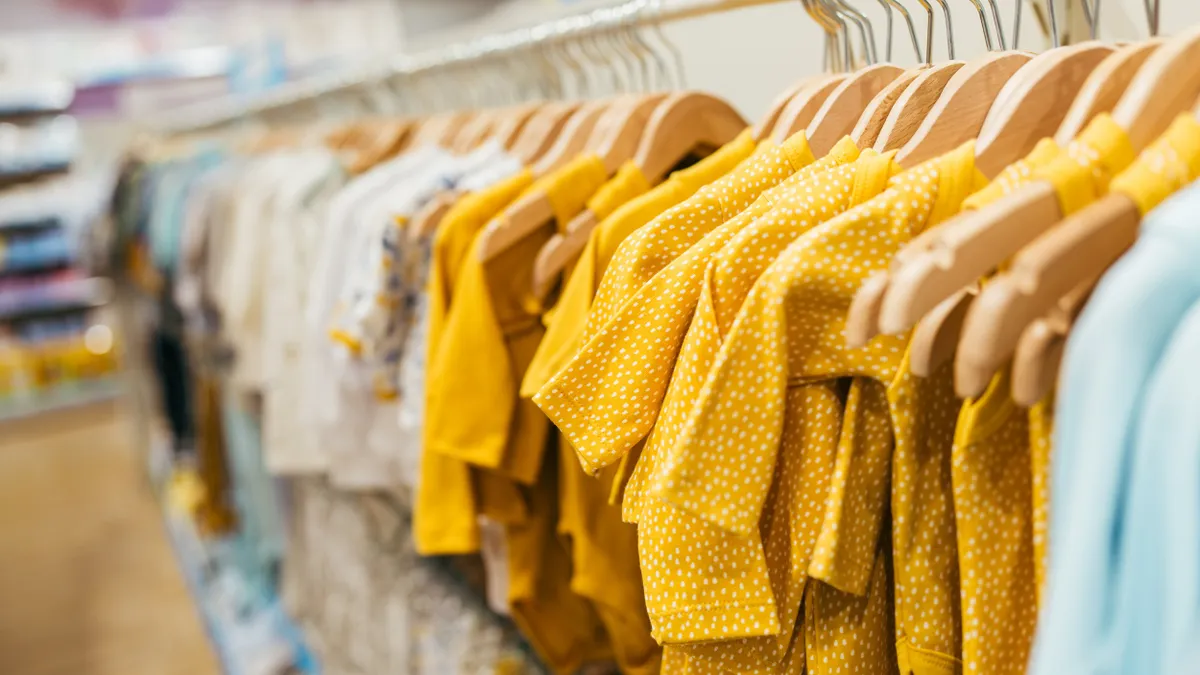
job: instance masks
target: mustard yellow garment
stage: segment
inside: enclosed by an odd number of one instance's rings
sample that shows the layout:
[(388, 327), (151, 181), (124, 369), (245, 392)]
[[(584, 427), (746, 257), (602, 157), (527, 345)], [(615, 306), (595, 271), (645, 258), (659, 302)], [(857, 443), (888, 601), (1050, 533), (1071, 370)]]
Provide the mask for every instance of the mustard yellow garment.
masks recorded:
[[(823, 512), (812, 507), (825, 501), (838, 427), (822, 428), (821, 421), (839, 421), (840, 403), (837, 387), (821, 385), (795, 393), (806, 407), (828, 411), (824, 420), (797, 415), (784, 433), (795, 449), (778, 472), (772, 505), (750, 531), (733, 533), (651, 497), (640, 499), (639, 546), (644, 574), (664, 581), (646, 585), (656, 629), (663, 637), (695, 634), (696, 638), (676, 641), (690, 643), (737, 637), (750, 639), (688, 646), (694, 661), (742, 671), (776, 668), (786, 656), (803, 594), (805, 565), (798, 564), (809, 555)], [(778, 206), (734, 236), (708, 266), (708, 278), (720, 264), (740, 260), (741, 269), (733, 274), (750, 276), (747, 287), (753, 282), (754, 268), (765, 269), (776, 252), (801, 233), (854, 204), (877, 194), (886, 184), (892, 165), (889, 158), (870, 153), (868, 158), (822, 171), (777, 188)], [(705, 374), (703, 353), (719, 347), (711, 314), (702, 303), (691, 323), (662, 412), (638, 464), (638, 473), (652, 472), (660, 444), (673, 436), (678, 414), (686, 410)], [(712, 568), (721, 567), (721, 579), (743, 581), (756, 589), (765, 580), (761, 604), (750, 611), (761, 612), (774, 605), (776, 633), (737, 636), (726, 634), (729, 625), (748, 623), (735, 586), (714, 582)], [(831, 153), (830, 161), (852, 162), (859, 152), (848, 139)], [(689, 625), (697, 616), (721, 617), (716, 627)], [(679, 549), (689, 551), (687, 566), (673, 565), (671, 559)], [(626, 506), (639, 495), (626, 493)], [(722, 276), (722, 285), (740, 282)], [(654, 604), (660, 607), (661, 618), (653, 613)], [(733, 272), (731, 265), (719, 268)]]
[(425, 454), (436, 453), (496, 471), (528, 486), (537, 480), (547, 429), (545, 418), (535, 406), (518, 398), (519, 384), (543, 334), (540, 304), (532, 296), (532, 262), (547, 239), (585, 207), (586, 200), (605, 182), (603, 164), (596, 156), (582, 156), (535, 182), (526, 193), (543, 192), (552, 205), (556, 221), (546, 224), (485, 263), (469, 254), (463, 262), (457, 281), (457, 296), (428, 366), (426, 418), (424, 428)]
[[(830, 154), (844, 164), (796, 183), (789, 180), (777, 207), (736, 234), (708, 265), (704, 286), (657, 421), (625, 495), (627, 512), (634, 500), (641, 500), (639, 537), (644, 554), (643, 569), (649, 572), (682, 542), (698, 541), (697, 571), (678, 569), (677, 589), (709, 581), (706, 540), (731, 539), (747, 550), (730, 554), (748, 560), (765, 559), (781, 627), (790, 627), (796, 623), (805, 583), (807, 566), (821, 522), (833, 464), (841, 405), (836, 385), (819, 384), (795, 394), (810, 411), (824, 410), (823, 420), (834, 424), (822, 427), (819, 414), (794, 416), (784, 433), (790, 451), (781, 459), (770, 502), (757, 525), (758, 537), (728, 536), (717, 524), (701, 522), (689, 514), (675, 514), (673, 506), (639, 494), (641, 481), (655, 482), (655, 462), (672, 444), (741, 301), (758, 276), (787, 245), (810, 228), (881, 192), (895, 167), (888, 157), (869, 151), (855, 162), (859, 150), (846, 138)], [(785, 628), (779, 636), (687, 646), (695, 662), (741, 670), (777, 668), (788, 654), (793, 632)], [(797, 648), (803, 652), (803, 636)]]
[(583, 331), (595, 296), (610, 261), (625, 238), (660, 215), (726, 174), (754, 150), (751, 132), (745, 132), (731, 142), (689, 168), (674, 172), (661, 184), (648, 192), (617, 207), (596, 226), (565, 284), (555, 307), (554, 317), (522, 383), (521, 396), (530, 398), (567, 364), (578, 350)]
[[(931, 662), (934, 668), (916, 672), (953, 672), (957, 655), (952, 580), (934, 579), (929, 589), (941, 593), (942, 606), (930, 599), (926, 625), (893, 627), (893, 618), (907, 619), (910, 611), (893, 612), (890, 589), (874, 580), (888, 573), (886, 561), (878, 559), (886, 543), (886, 514), (893, 444), (913, 444), (928, 435), (925, 416), (912, 414), (909, 400), (890, 400), (888, 387), (900, 373), (907, 336), (882, 336), (858, 351), (844, 347), (845, 314), (855, 291), (867, 276), (884, 268), (897, 250), (918, 233), (958, 212), (964, 198), (985, 182), (974, 166), (973, 143), (965, 146), (895, 177), (881, 195), (807, 232), (791, 244), (755, 283), (708, 374), (674, 452), (681, 453), (656, 491), (675, 505), (741, 532), (754, 527), (757, 512), (767, 501), (792, 416), (808, 417), (809, 410), (796, 406), (794, 392), (812, 389), (807, 383), (852, 378), (839, 431), (828, 500), (808, 574), (818, 582), (806, 583), (806, 601), (818, 607), (836, 597), (858, 621), (840, 626), (819, 620), (805, 629), (815, 636), (807, 642), (833, 650), (832, 655), (808, 653), (809, 672), (831, 672), (825, 664), (859, 658), (848, 672), (893, 672), (898, 656), (911, 668)], [(883, 632), (891, 641), (894, 629), (900, 649), (872, 650)], [(915, 659), (906, 645), (913, 640), (931, 642)], [(901, 550), (895, 558), (911, 567)], [(827, 429), (833, 420), (816, 422)], [(882, 604), (887, 611), (867, 611)], [(913, 546), (901, 538), (896, 545)]]
[[(620, 249), (596, 296), (595, 307), (625, 303), (595, 337), (587, 338), (579, 354), (533, 398), (577, 450), (585, 470), (592, 474), (617, 460), (646, 435), (654, 421), (680, 342), (698, 296), (700, 278), (709, 257), (739, 228), (770, 208), (770, 200), (758, 201), (754, 197), (807, 167), (825, 168), (821, 162), (815, 162), (803, 134), (796, 134), (781, 147), (759, 152), (738, 169), (633, 234)], [(646, 266), (664, 271), (641, 284)], [(721, 225), (727, 218), (738, 221), (735, 226)]]
[[(1011, 402), (1009, 365), (996, 375), (982, 396), (964, 403), (958, 419), (953, 454), (953, 481), (963, 605), (963, 660), (965, 673), (986, 675), (1024, 672), (1035, 631), (1038, 604), (1038, 580), (1033, 514), (1037, 509), (1033, 487), (1034, 477), (1040, 471), (1031, 452), (1029, 417)], [(1108, 115), (1100, 115), (1070, 144), (1056, 153), (1048, 151), (1023, 179), (1027, 181), (1044, 180), (1053, 185), (1064, 215), (1070, 214), (1104, 194), (1113, 176), (1132, 162), (1134, 156), (1126, 134)]]
[(582, 156), (533, 183), (524, 193), (541, 192), (550, 201), (555, 218), (486, 262), (471, 253), (478, 250), (481, 234), (477, 234), (461, 265), (450, 312), (428, 367), (424, 439), (426, 456), (441, 455), (471, 464), (478, 478), (478, 513), (503, 523), (508, 551), (509, 599), (513, 617), (547, 664), (557, 673), (570, 673), (588, 658), (612, 655), (604, 629), (592, 605), (571, 590), (571, 557), (562, 540), (555, 536), (559, 518), (557, 501), (558, 463), (553, 449), (546, 461), (546, 445), (553, 442), (546, 419), (536, 407), (518, 397), (518, 385), (542, 337), (541, 306), (531, 297), (533, 259), (550, 236), (580, 212), (605, 179), (603, 164), (594, 156)]
[[(423, 450), (421, 470), (414, 507), (414, 538), (417, 551), (423, 555), (449, 555), (477, 552), (480, 546), (476, 502), (470, 469), (466, 464), (455, 459)], [(454, 293), (454, 282), (475, 236), (489, 220), (511, 202), (533, 182), (532, 172), (525, 170), (485, 190), (464, 196), (446, 214), (435, 235), (428, 285), (429, 321), (426, 363), (432, 363), (442, 336)]]
[[(559, 532), (570, 539), (573, 555), (572, 590), (592, 601), (611, 639), (615, 659), (623, 674), (650, 675), (660, 672), (661, 649), (651, 637), (637, 557), (636, 529), (621, 521), (619, 508), (608, 502), (609, 475), (595, 481), (584, 474), (570, 446), (560, 439)], [(663, 184), (617, 208), (595, 228), (581, 257), (570, 273), (538, 350), (522, 384), (522, 397), (529, 397), (574, 354), (592, 299), (605, 267), (622, 238), (725, 173), (752, 151), (753, 143), (745, 139), (724, 148), (690, 168), (672, 174)], [(615, 204), (614, 193), (630, 194), (632, 190), (618, 190), (613, 184), (624, 179), (618, 174), (588, 202), (590, 209), (604, 200)], [(633, 183), (646, 180), (628, 164), (623, 173), (637, 176), (623, 180)], [(731, 153), (730, 149), (745, 145), (745, 152)], [(597, 216), (606, 209), (592, 209)]]

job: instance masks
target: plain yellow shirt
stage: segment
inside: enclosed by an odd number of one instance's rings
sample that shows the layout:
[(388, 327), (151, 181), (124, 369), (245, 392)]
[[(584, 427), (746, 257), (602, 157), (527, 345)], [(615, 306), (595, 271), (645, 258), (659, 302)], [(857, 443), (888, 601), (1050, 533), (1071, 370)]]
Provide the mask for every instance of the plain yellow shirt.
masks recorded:
[[(479, 551), (480, 541), (475, 494), (470, 469), (464, 462), (423, 449), (420, 479), (418, 483), (414, 508), (414, 535), (416, 550), (423, 555), (444, 555), (470, 553)], [(445, 215), (435, 235), (428, 285), (429, 317), (426, 364), (433, 362), (444, 328), (454, 292), (454, 282), (475, 237), (488, 221), (510, 203), (533, 182), (532, 172), (525, 170), (487, 189), (463, 196)]]

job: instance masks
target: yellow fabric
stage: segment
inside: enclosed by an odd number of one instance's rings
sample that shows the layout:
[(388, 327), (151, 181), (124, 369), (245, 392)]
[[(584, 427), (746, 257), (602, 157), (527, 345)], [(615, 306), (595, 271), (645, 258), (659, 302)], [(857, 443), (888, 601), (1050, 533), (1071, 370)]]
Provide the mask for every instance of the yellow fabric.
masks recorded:
[[(610, 505), (608, 495), (609, 475), (595, 481), (584, 474), (570, 446), (560, 439), (559, 534), (569, 538), (574, 566), (571, 584), (572, 591), (591, 600), (611, 639), (615, 659), (622, 672), (632, 675), (652, 675), (660, 671), (661, 649), (651, 637), (637, 557), (636, 529), (621, 521), (619, 507)], [(596, 227), (575, 269), (570, 273), (544, 337), (522, 383), (522, 397), (530, 397), (574, 354), (595, 292), (606, 264), (627, 232), (632, 232), (732, 168), (734, 164), (750, 154), (754, 145), (748, 134), (686, 170), (674, 173), (660, 186), (620, 206)], [(594, 205), (599, 195), (588, 202)]]
[(1038, 604), (1040, 608), (1047, 571), (1048, 557), (1050, 505), (1050, 476), (1053, 428), (1054, 394), (1052, 391), (1028, 411), (1031, 457), (1032, 527), (1035, 580)]
[[(591, 474), (614, 462), (645, 436), (654, 420), (680, 342), (698, 295), (698, 283), (709, 258), (740, 228), (769, 209), (773, 202), (769, 194), (754, 197), (799, 172), (825, 168), (826, 162), (799, 163), (813, 158), (803, 134), (797, 134), (780, 148), (761, 151), (734, 172), (636, 232), (620, 249), (596, 296), (595, 306), (625, 304), (593, 339), (586, 336), (596, 316), (589, 316), (584, 346), (572, 361), (533, 398), (577, 450), (586, 471)], [(628, 398), (620, 381), (634, 378), (649, 390)], [(647, 279), (647, 268), (664, 271)], [(628, 348), (645, 345), (633, 352)]]
[[(896, 169), (889, 157), (867, 150), (858, 162), (859, 150), (848, 137), (834, 147), (826, 158), (839, 166), (798, 182), (790, 180), (777, 189), (778, 206), (737, 233), (714, 255), (705, 272), (696, 308), (674, 367), (662, 407), (625, 494), (624, 505), (626, 518), (632, 522), (639, 521), (641, 488), (655, 469), (655, 465), (677, 440), (680, 425), (690, 410), (690, 404), (750, 288), (764, 270), (790, 242), (812, 227), (878, 194)], [(743, 528), (729, 528), (743, 535), (749, 534), (754, 523), (747, 523)]]
[[(414, 539), (417, 551), (423, 555), (445, 555), (476, 552), (480, 545), (476, 503), (470, 468), (466, 464), (452, 458), (423, 450), (420, 481), (417, 488), (413, 518)], [(488, 221), (510, 203), (533, 182), (532, 172), (524, 170), (488, 189), (464, 196), (445, 215), (435, 235), (427, 292), (429, 307), (426, 363), (432, 363), (441, 340), (454, 291), (454, 281), (476, 235)]]
[(588, 154), (579, 156), (557, 169), (538, 179), (530, 189), (530, 192), (543, 192), (551, 206), (558, 229), (563, 230), (568, 223), (585, 208), (587, 202), (605, 182), (608, 177), (603, 160), (595, 155)]
[[(667, 579), (666, 583), (647, 584), (648, 599), (675, 609), (666, 621), (652, 615), (661, 633), (696, 634), (689, 642), (722, 638), (724, 627), (689, 626), (687, 608), (727, 604), (732, 588), (720, 584), (684, 595), (683, 590), (709, 585), (713, 566), (723, 566), (723, 577), (764, 586), (761, 595), (765, 605), (774, 600), (780, 631), (775, 635), (728, 642), (697, 645), (690, 652), (695, 662), (742, 670), (776, 668), (786, 656), (803, 595), (806, 565), (823, 512), (814, 506), (823, 503), (829, 483), (840, 404), (836, 388), (822, 385), (796, 393), (816, 408), (827, 409), (836, 426), (825, 430), (818, 419), (797, 416), (785, 434), (795, 447), (776, 476), (776, 496), (759, 523), (749, 531), (733, 534), (651, 497), (641, 497), (637, 478), (652, 473), (658, 453), (670, 446), (681, 417), (704, 378), (707, 363), (720, 345), (706, 288), (701, 290), (701, 300), (681, 350), (661, 414), (644, 450), (625, 497), (626, 514), (639, 517), (639, 545), (644, 573), (651, 579)], [(829, 160), (843, 164), (782, 187), (777, 207), (736, 234), (707, 267), (708, 286), (730, 296), (747, 292), (755, 277), (790, 241), (808, 229), (883, 190), (893, 165), (889, 158), (871, 152), (855, 163), (859, 150), (848, 139), (832, 152)], [(675, 550), (691, 550), (694, 567), (670, 564)], [(737, 606), (724, 608), (725, 623), (741, 621)]]
[(554, 309), (554, 318), (522, 383), (521, 395), (529, 399), (572, 359), (580, 346), (580, 340), (596, 293), (609, 262), (625, 238), (670, 208), (690, 197), (699, 189), (719, 179), (752, 153), (755, 146), (750, 133), (742, 132), (737, 138), (690, 167), (673, 173), (662, 184), (618, 207), (595, 227), (573, 270), (568, 276)]
[(648, 180), (639, 167), (634, 161), (630, 160), (620, 167), (616, 174), (599, 188), (586, 202), (586, 208), (599, 220), (603, 220), (613, 213), (616, 209), (633, 199), (649, 191), (651, 186)]
[(581, 344), (587, 344), (613, 317), (625, 302), (655, 275), (714, 228), (748, 207), (762, 194), (815, 160), (804, 133), (789, 138), (781, 147), (766, 141), (759, 143), (751, 155), (718, 180), (700, 189), (690, 198), (630, 235), (611, 260), (601, 285), (597, 290)]
[(1187, 113), (1178, 117), (1164, 134), (1140, 154), (1134, 163), (1113, 180), (1109, 188), (1112, 192), (1120, 192), (1129, 196), (1134, 200), (1143, 216), (1157, 206), (1169, 196), (1200, 176), (1200, 123), (1193, 114)]
[(571, 554), (555, 532), (557, 519), (556, 492), (557, 459), (550, 452), (536, 485), (522, 492), (528, 500), (530, 517), (525, 522), (506, 524), (504, 536), (508, 554), (508, 601), (514, 621), (544, 662), (558, 675), (569, 675), (577, 671), (585, 661), (612, 660), (613, 652), (595, 607), (571, 589)]
[(1008, 367), (992, 381), (983, 395), (964, 404), (959, 417), (953, 456), (953, 475), (964, 608), (964, 661), (967, 673), (1024, 673), (1036, 624), (1037, 608), (1033, 534), (1031, 521), (1033, 500), (1028, 419), (1011, 401), (1009, 371)]
[(1063, 216), (1071, 214), (1095, 200), (1107, 191), (1110, 181), (1133, 162), (1135, 154), (1127, 134), (1108, 114), (1100, 114), (1064, 149), (1062, 154), (1034, 172), (1034, 179), (1047, 181), (1053, 184)]
[[(1053, 423), (1046, 407), (1028, 415), (1009, 403), (1009, 367), (994, 377), (985, 394), (977, 401), (968, 401), (960, 412), (954, 454), (954, 483), (963, 605), (985, 609), (964, 615), (963, 659), (969, 673), (985, 675), (1023, 672), (1032, 642), (1040, 586), (1045, 572), (1047, 546), (1049, 430)], [(1146, 195), (1150, 204), (1156, 195), (1170, 194), (1166, 187), (1181, 172), (1162, 169), (1173, 165), (1174, 144), (1199, 148), (1186, 123), (1171, 128), (1179, 133), (1152, 145), (1134, 167), (1133, 150), (1126, 134), (1108, 115), (1098, 116), (1074, 141), (1027, 176), (1026, 181), (1045, 180), (1053, 186), (1064, 217), (1082, 209), (1106, 193), (1116, 183)], [(1040, 441), (1030, 433), (1044, 434)], [(1002, 541), (1008, 548), (994, 548)]]
[(1033, 150), (1025, 157), (1003, 169), (988, 185), (965, 200), (963, 206), (964, 211), (978, 209), (1003, 197), (1029, 182), (1033, 177), (1035, 171), (1054, 160), (1062, 154), (1062, 149), (1051, 137), (1038, 142)]
[[(556, 223), (547, 223), (485, 263), (472, 254), (464, 257), (455, 286), (455, 295), (435, 354), (427, 364), (427, 398), (424, 438), (426, 456), (444, 456), (467, 463), (475, 470), (479, 513), (504, 524), (509, 557), (509, 599), (515, 619), (540, 655), (557, 672), (572, 672), (585, 660), (614, 657), (604, 625), (610, 624), (620, 630), (622, 658), (637, 667), (655, 668), (659, 651), (649, 636), (648, 621), (643, 616), (640, 634), (637, 615), (628, 611), (631, 596), (637, 609), (640, 589), (634, 581), (621, 588), (609, 588), (608, 603), (594, 605), (586, 599), (601, 595), (588, 578), (574, 579), (569, 543), (596, 557), (600, 553), (576, 536), (570, 542), (556, 536), (562, 529), (580, 533), (579, 513), (560, 514), (560, 481), (570, 480), (575, 467), (560, 466), (558, 449), (550, 433), (547, 419), (530, 401), (519, 398), (519, 385), (544, 333), (540, 304), (531, 296), (533, 259), (556, 230), (580, 212), (598, 185), (593, 158), (580, 158), (535, 182), (524, 193), (542, 192), (555, 207)], [(629, 579), (630, 571), (617, 561), (607, 576)], [(599, 533), (620, 543), (621, 532), (605, 531)]]
[[(889, 558), (879, 560), (887, 538), (885, 523), (893, 442), (916, 454), (929, 432), (919, 425), (933, 423), (913, 413), (911, 400), (892, 400), (886, 387), (901, 375), (906, 336), (881, 336), (862, 349), (850, 350), (844, 346), (844, 318), (855, 291), (867, 276), (884, 268), (898, 249), (916, 234), (956, 213), (967, 195), (982, 186), (984, 179), (974, 166), (973, 143), (893, 178), (886, 192), (817, 227), (794, 241), (756, 281), (712, 366), (673, 452), (677, 454), (658, 490), (669, 502), (714, 522), (722, 521), (744, 530), (756, 522), (758, 508), (767, 503), (779, 463), (788, 461), (788, 429), (799, 425), (836, 438), (829, 492), (808, 573), (811, 580), (804, 588), (818, 607), (834, 598), (846, 608), (847, 624), (818, 620), (805, 629), (813, 634), (810, 644), (836, 644), (835, 658), (872, 654), (878, 661), (857, 664), (858, 672), (893, 672), (899, 654), (892, 642), (892, 621), (901, 644), (944, 653), (951, 666), (956, 655), (953, 580), (931, 579), (927, 588), (909, 589), (897, 582), (899, 602), (921, 603), (926, 613), (919, 625), (904, 625), (918, 610), (893, 612), (890, 587), (876, 581)], [(816, 391), (812, 383), (832, 383), (852, 377), (842, 420), (829, 408), (805, 407), (797, 393)], [(898, 559), (910, 576), (920, 563), (908, 561), (915, 543), (901, 537)], [(883, 633), (890, 649), (872, 649)], [(939, 593), (937, 600), (918, 597), (927, 590)], [(807, 648), (810, 670), (814, 663), (811, 646)]]

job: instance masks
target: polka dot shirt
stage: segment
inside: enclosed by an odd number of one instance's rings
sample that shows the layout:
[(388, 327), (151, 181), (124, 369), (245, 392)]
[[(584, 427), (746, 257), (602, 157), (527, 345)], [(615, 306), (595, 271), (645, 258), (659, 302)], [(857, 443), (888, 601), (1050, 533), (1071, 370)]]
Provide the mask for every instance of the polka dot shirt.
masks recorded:
[[(744, 210), (736, 208), (748, 202), (747, 195), (771, 188), (788, 179), (797, 180), (828, 167), (833, 159), (812, 162), (797, 171), (803, 160), (812, 157), (805, 140), (802, 146), (791, 140), (782, 150), (759, 152), (749, 163), (632, 235), (619, 250), (603, 280), (585, 334), (585, 344), (576, 357), (533, 398), (576, 449), (585, 470), (591, 475), (616, 461), (649, 432), (658, 411), (683, 335), (696, 304), (706, 263), (737, 231), (771, 208), (777, 196), (769, 189)], [(587, 337), (595, 318), (603, 314), (606, 292), (628, 300), (595, 337)], [(645, 274), (630, 273), (623, 256), (629, 251), (635, 268), (647, 264), (662, 269), (639, 288), (631, 282)]]
[[(687, 525), (684, 529), (697, 539), (702, 563), (705, 537), (727, 539), (743, 549), (736, 564), (766, 566), (781, 626), (794, 626), (802, 599), (807, 563), (819, 529), (833, 461), (841, 405), (836, 387), (823, 384), (795, 391), (800, 406), (816, 412), (809, 418), (798, 414), (785, 434), (790, 450), (776, 475), (775, 497), (758, 527), (730, 536), (718, 523), (704, 522), (693, 514), (673, 514), (674, 506), (652, 497), (645, 498), (644, 507), (631, 508), (640, 497), (640, 485), (652, 472), (660, 451), (671, 447), (683, 416), (688, 410), (736, 310), (732, 306), (749, 291), (757, 275), (794, 239), (808, 229), (881, 191), (895, 166), (889, 159), (869, 151), (861, 160), (851, 162), (859, 153), (848, 138), (833, 151), (844, 164), (792, 185), (776, 207), (734, 236), (709, 265), (696, 314), (686, 336), (664, 405), (625, 497), (627, 511), (641, 512), (640, 536), (644, 570), (656, 564), (678, 540), (679, 527), (664, 527), (660, 524), (679, 520)], [(731, 643), (688, 645), (694, 657), (736, 668), (773, 668), (783, 661), (791, 645), (792, 631), (786, 629), (778, 636)], [(683, 588), (706, 581), (704, 574), (691, 575), (684, 567), (673, 582)], [(719, 296), (724, 316), (718, 321), (712, 298)], [(757, 531), (762, 544), (746, 534)], [(832, 426), (814, 422), (833, 420)]]
[[(894, 253), (915, 234), (957, 212), (965, 196), (982, 185), (983, 179), (974, 168), (972, 143), (894, 178), (883, 194), (813, 229), (794, 241), (755, 283), (699, 392), (673, 453), (682, 453), (668, 468), (661, 492), (673, 504), (737, 531), (753, 529), (763, 504), (769, 500), (774, 476), (789, 454), (781, 451), (798, 413), (808, 426), (834, 427), (825, 434), (835, 437), (829, 488), (808, 574), (823, 583), (810, 583), (814, 593), (839, 593), (885, 611), (874, 614), (859, 608), (854, 640), (841, 640), (836, 654), (821, 658), (847, 659), (871, 652), (884, 661), (859, 672), (883, 672), (896, 657), (890, 587), (874, 584), (883, 544), (893, 447), (893, 406), (887, 387), (899, 374), (906, 337), (880, 337), (861, 350), (846, 349), (843, 336), (845, 313), (856, 289), (868, 275), (885, 268)], [(812, 389), (804, 383), (851, 378), (842, 420), (825, 412), (819, 421), (797, 404), (794, 392)], [(886, 632), (888, 649), (873, 651), (867, 646)], [(819, 623), (811, 628), (818, 635), (827, 628)]]

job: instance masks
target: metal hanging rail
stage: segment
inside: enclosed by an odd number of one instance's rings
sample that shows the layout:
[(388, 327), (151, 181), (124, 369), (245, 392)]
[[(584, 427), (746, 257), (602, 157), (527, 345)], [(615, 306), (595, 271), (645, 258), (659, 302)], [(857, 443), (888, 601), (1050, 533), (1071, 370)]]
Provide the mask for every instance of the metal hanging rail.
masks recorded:
[(388, 65), (284, 85), (265, 95), (248, 100), (222, 101), (191, 106), (169, 115), (167, 120), (154, 126), (161, 131), (174, 133), (217, 128), (246, 117), (286, 108), (315, 99), (381, 83), (395, 77), (416, 75), (493, 58), (540, 46), (616, 29), (661, 23), (754, 6), (779, 3), (785, 0), (633, 0), (620, 4), (524, 28), (495, 34), (411, 55), (401, 55)]

